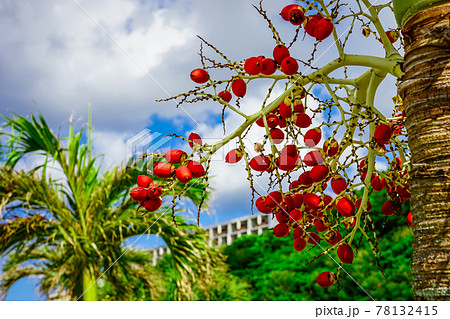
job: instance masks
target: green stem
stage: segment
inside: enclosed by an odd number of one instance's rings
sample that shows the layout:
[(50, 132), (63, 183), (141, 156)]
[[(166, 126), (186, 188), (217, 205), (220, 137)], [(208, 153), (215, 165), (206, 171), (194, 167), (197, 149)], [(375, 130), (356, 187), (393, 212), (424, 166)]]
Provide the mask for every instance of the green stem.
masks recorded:
[(86, 301), (96, 301), (98, 300), (97, 293), (97, 285), (95, 279), (95, 278), (91, 273), (88, 268), (85, 268), (82, 275), (83, 283), (83, 292), (84, 292), (83, 296), (83, 300)]

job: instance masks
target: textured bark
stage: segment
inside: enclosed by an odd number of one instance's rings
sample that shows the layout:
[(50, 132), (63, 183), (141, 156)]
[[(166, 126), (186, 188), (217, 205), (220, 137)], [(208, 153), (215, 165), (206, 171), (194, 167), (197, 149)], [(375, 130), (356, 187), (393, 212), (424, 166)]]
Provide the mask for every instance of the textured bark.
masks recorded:
[(405, 60), (403, 68), (405, 72), (399, 86), (399, 94), (403, 99), (406, 110), (406, 127), (408, 131), (412, 168), (410, 176), (411, 208), (414, 223), (413, 228), (414, 233), (412, 270), (414, 278), (413, 289), (417, 300), (450, 300), (450, 157), (450, 121), (449, 84), (450, 76), (450, 30), (449, 26), (450, 4), (448, 3), (418, 13), (407, 22), (404, 28), (407, 33), (405, 40)]

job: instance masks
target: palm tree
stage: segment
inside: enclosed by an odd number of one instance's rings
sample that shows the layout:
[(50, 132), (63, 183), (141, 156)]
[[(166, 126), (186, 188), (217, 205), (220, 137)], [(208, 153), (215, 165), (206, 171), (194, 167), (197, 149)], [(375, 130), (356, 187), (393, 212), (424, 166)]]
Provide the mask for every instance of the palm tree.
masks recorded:
[(450, 179), (450, 137), (449, 122), (450, 106), (449, 102), (450, 54), (449, 28), (450, 18), (450, 3), (446, 0), (394, 0), (394, 9), (398, 24), (405, 32), (405, 55), (403, 68), (405, 73), (399, 85), (399, 94), (403, 100), (406, 112), (406, 127), (408, 131), (412, 167), (409, 184), (411, 191), (411, 208), (414, 220), (413, 229), (414, 233), (412, 270), (414, 278), (413, 286), (416, 300), (450, 300), (449, 264), (450, 248)]
[[(130, 165), (113, 168), (102, 173), (95, 164), (96, 158), (90, 159), (90, 139), (86, 145), (81, 142), (84, 131), (75, 134), (71, 123), (68, 138), (64, 142), (52, 132), (42, 116), (27, 118), (15, 115), (6, 119), (1, 133), (6, 139), (8, 150), (1, 160), (5, 162), (0, 169), (0, 256), (7, 256), (0, 284), (0, 297), (5, 297), (10, 287), (20, 279), (29, 276), (40, 276), (39, 291), (49, 299), (61, 298), (98, 300), (98, 283), (106, 284), (114, 294), (109, 299), (133, 299), (137, 285), (145, 285), (152, 297), (157, 298), (158, 288), (155, 284), (157, 274), (149, 266), (152, 253), (124, 247), (124, 241), (128, 238), (143, 234), (159, 234), (171, 251), (172, 262), (177, 275), (175, 299), (189, 299), (193, 284), (200, 284), (206, 280), (211, 268), (222, 259), (216, 251), (208, 247), (207, 234), (202, 230), (176, 216), (177, 227), (165, 208), (150, 214), (142, 214), (128, 195), (139, 173), (135, 166)], [(31, 171), (15, 170), (17, 162), (30, 154), (44, 155), (46, 161)], [(191, 181), (192, 185), (184, 195), (198, 204), (202, 199), (203, 187), (198, 181)], [(63, 178), (53, 178), (48, 172), (51, 164), (62, 172)]]

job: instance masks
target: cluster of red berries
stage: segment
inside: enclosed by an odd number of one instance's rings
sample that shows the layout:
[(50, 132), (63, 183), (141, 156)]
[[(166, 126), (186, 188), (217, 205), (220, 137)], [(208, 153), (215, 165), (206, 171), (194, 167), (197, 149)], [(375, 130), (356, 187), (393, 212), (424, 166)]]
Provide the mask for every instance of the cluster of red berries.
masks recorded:
[[(166, 152), (163, 157), (164, 157), (165, 161), (155, 161), (153, 165), (153, 174), (162, 179), (169, 179), (176, 180), (184, 184), (189, 182), (193, 178), (199, 178), (205, 175), (205, 169), (199, 162), (188, 159), (188, 154), (180, 149), (173, 149)], [(155, 211), (160, 207), (162, 202), (161, 198), (163, 194), (163, 190), (160, 185), (154, 184), (152, 179), (145, 175), (139, 175), (137, 181), (137, 187), (133, 188), (130, 193), (131, 198), (139, 202), (141, 206), (145, 208), (149, 212)], [(202, 138), (197, 133), (191, 133), (189, 137), (189, 145), (193, 148), (197, 145), (202, 145)]]
[(297, 4), (292, 4), (284, 7), (280, 14), (283, 20), (288, 21), (292, 24), (298, 26), (303, 25), (306, 33), (320, 41), (326, 39), (332, 32), (334, 27), (331, 17), (324, 17), (320, 14), (316, 14), (308, 16), (305, 16), (305, 9)]

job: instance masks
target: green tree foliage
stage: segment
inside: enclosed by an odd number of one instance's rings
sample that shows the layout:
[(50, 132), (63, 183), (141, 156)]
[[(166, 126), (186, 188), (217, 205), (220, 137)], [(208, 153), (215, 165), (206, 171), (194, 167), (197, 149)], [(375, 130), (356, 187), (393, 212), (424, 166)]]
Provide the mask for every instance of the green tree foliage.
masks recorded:
[(252, 235), (239, 237), (232, 245), (223, 248), (232, 274), (247, 281), (251, 286), (251, 300), (372, 300), (361, 286), (376, 300), (413, 300), (413, 295), (411, 286), (412, 278), (410, 265), (412, 250), (412, 232), (406, 221), (406, 215), (409, 209), (409, 201), (405, 204), (401, 214), (386, 218), (380, 211), (382, 205), (387, 199), (386, 191), (371, 193), (370, 200), (373, 206), (371, 215), (376, 229), (378, 248), (383, 256), (378, 261), (385, 274), (386, 279), (382, 273), (367, 241), (363, 240), (352, 264), (343, 266), (346, 272), (340, 270), (339, 293), (335, 284), (327, 289), (314, 284), (318, 273), (338, 267), (332, 259), (339, 261), (335, 251), (330, 253), (331, 258), (325, 255), (308, 264), (316, 256), (322, 252), (321, 248), (317, 246), (309, 251), (297, 252), (292, 245), (293, 239), (291, 234), (283, 238), (277, 238), (269, 231), (264, 232), (261, 236)]

